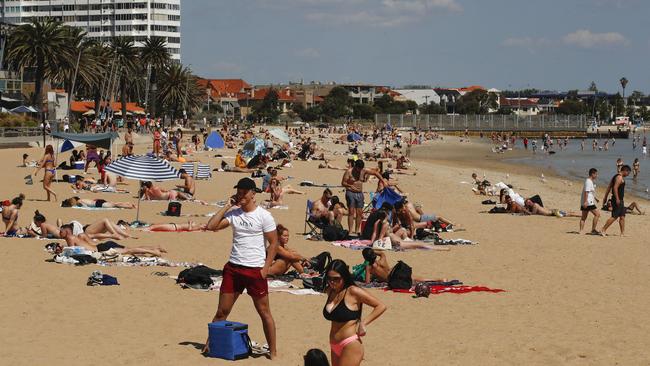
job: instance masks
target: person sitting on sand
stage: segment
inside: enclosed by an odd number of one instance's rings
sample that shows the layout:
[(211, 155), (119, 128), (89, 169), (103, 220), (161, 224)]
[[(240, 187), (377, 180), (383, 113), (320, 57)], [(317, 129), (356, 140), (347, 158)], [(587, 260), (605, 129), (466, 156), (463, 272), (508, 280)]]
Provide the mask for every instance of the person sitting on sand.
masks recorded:
[[(645, 215), (645, 211), (641, 211), (639, 206), (638, 203), (633, 201), (630, 205), (625, 208), (626, 209), (626, 213), (642, 215)], [(609, 198), (604, 206), (603, 204), (602, 210), (605, 211), (611, 212), (612, 208), (612, 198), (610, 198), (610, 200)]]
[(136, 204), (129, 202), (110, 202), (103, 199), (86, 199), (75, 196), (65, 200), (61, 202), (61, 207), (75, 207), (98, 208), (111, 208), (134, 209)]
[(508, 213), (517, 214), (530, 215), (531, 213), (523, 206), (513, 200), (510, 196), (511, 195), (505, 195), (503, 196), (504, 202), (506, 205), (506, 210)]
[(488, 193), (492, 193), (490, 192), (485, 189), (491, 186), (490, 182), (484, 179), (483, 180), (479, 179), (476, 173), (472, 173), (472, 178), (476, 187), (471, 189), (473, 192), (478, 195), (488, 195)]
[(289, 230), (281, 224), (278, 224), (276, 229), (278, 234), (279, 245), (276, 254), (275, 258), (270, 266), (268, 274), (274, 276), (285, 274), (292, 266), (299, 274), (304, 274), (304, 267), (308, 264), (309, 260), (294, 250), (287, 247), (286, 245), (289, 240)]
[(117, 243), (111, 241), (95, 244), (91, 238), (87, 234), (83, 233), (76, 235), (73, 234), (73, 228), (72, 224), (66, 224), (59, 227), (60, 237), (66, 241), (66, 246), (81, 246), (91, 251), (95, 251), (109, 255), (126, 255), (145, 256), (160, 257), (167, 252), (165, 249), (159, 246), (146, 246), (131, 248), (127, 248)]
[(403, 196), (407, 196), (408, 194), (403, 191), (398, 185), (397, 179), (391, 179), (390, 174), (388, 171), (386, 171), (382, 173), (381, 174), (384, 179), (384, 181), (378, 181), (376, 191), (377, 193), (381, 193), (386, 186), (387, 186), (393, 189)]
[(22, 207), (25, 197), (22, 193), (17, 197), (13, 198), (10, 205), (6, 206), (3, 206), (1, 212), (2, 220), (5, 225), (5, 231), (4, 236), (28, 235), (27, 229), (19, 227), (18, 222), (18, 215), (19, 211)]
[(192, 197), (182, 192), (174, 190), (166, 190), (154, 185), (151, 181), (148, 181), (143, 183), (144, 189), (143, 196), (145, 200), (170, 201), (191, 200)]
[(551, 216), (562, 217), (582, 217), (581, 213), (560, 210), (558, 209), (548, 209), (536, 203), (529, 199), (525, 200), (525, 208), (533, 215)]
[[(369, 248), (363, 248), (362, 255), (364, 259), (365, 269), (365, 275), (364, 282), (367, 284), (374, 280), (380, 282), (388, 282), (388, 278), (392, 268), (388, 263), (385, 251), (376, 250)], [(418, 282), (431, 281), (445, 281), (445, 279), (429, 279), (416, 275), (412, 275), (411, 278), (414, 284)]]
[[(74, 220), (69, 223), (73, 225), (73, 234), (77, 235), (83, 233), (87, 234), (91, 239), (100, 240), (104, 240), (108, 239), (119, 240), (130, 238), (138, 239), (131, 235), (119, 225), (112, 223), (109, 219), (105, 218), (85, 226)], [(62, 224), (60, 218), (55, 225), (46, 222), (46, 218), (37, 209), (33, 218), (33, 223), (29, 229), (31, 235), (47, 238), (60, 238), (60, 232), (59, 228)]]
[(194, 180), (192, 176), (189, 175), (185, 169), (181, 169), (179, 170), (180, 176), (180, 178), (184, 180), (184, 184), (182, 185), (178, 185), (176, 186), (180, 192), (182, 192), (190, 196), (194, 196), (196, 188), (196, 185)]
[(289, 185), (282, 187), (280, 181), (276, 178), (272, 178), (269, 185), (269, 191), (271, 196), (269, 201), (269, 207), (283, 206), (283, 201), (282, 201), (284, 194), (304, 194), (304, 192), (300, 191), (294, 189)]
[(346, 170), (347, 168), (336, 166), (329, 163), (331, 162), (327, 159), (324, 159), (323, 162), (318, 165), (318, 168), (321, 169), (343, 170)]
[(317, 200), (313, 201), (313, 203), (310, 214), (310, 221), (313, 221), (314, 223), (321, 222), (325, 225), (329, 225), (334, 219), (334, 213), (329, 210), (330, 201), (333, 195), (332, 191), (327, 187), (323, 192), (322, 196)]
[(343, 229), (342, 222), (343, 216), (349, 215), (349, 210), (345, 206), (343, 202), (341, 202), (338, 196), (332, 196), (330, 200), (329, 210), (333, 215), (333, 222), (337, 223)]
[(158, 232), (184, 232), (205, 231), (207, 226), (204, 224), (197, 224), (192, 221), (187, 221), (189, 222), (185, 224), (169, 223), (157, 224), (153, 224), (145, 228), (145, 231)]
[(390, 238), (392, 245), (395, 249), (407, 250), (408, 249), (423, 249), (447, 251), (450, 249), (446, 248), (437, 247), (433, 245), (421, 242), (414, 241), (406, 236), (406, 231), (402, 230), (395, 233), (391, 229), (391, 224), (389, 223), (386, 211), (378, 210), (377, 218), (374, 224), (372, 235), (370, 241), (372, 242), (386, 238)]

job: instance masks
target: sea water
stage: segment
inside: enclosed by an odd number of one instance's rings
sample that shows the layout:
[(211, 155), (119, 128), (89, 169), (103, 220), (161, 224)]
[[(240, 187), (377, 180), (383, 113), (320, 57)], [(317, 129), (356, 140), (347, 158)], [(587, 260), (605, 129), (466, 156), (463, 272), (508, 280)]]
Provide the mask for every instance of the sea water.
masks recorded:
[[(588, 169), (593, 168), (598, 169), (599, 175), (597, 182), (598, 186), (606, 187), (611, 179), (616, 173), (616, 162), (618, 158), (622, 159), (624, 164), (628, 165), (632, 168), (634, 159), (638, 157), (640, 164), (640, 172), (635, 180), (632, 173), (626, 178), (626, 190), (646, 199), (650, 199), (650, 156), (643, 156), (640, 142), (633, 150), (632, 139), (617, 139), (613, 145), (610, 138), (608, 150), (600, 149), (592, 150), (593, 139), (584, 139), (584, 151), (581, 147), (581, 139), (570, 140), (566, 148), (560, 149), (556, 144), (551, 150), (554, 154), (544, 153), (538, 148), (534, 155), (529, 142), (528, 148), (529, 156), (515, 159), (506, 159), (506, 162), (512, 163), (532, 165), (540, 167), (540, 175), (545, 171), (553, 171), (564, 177), (582, 180), (588, 176)], [(517, 140), (518, 150), (523, 149), (521, 142)], [(601, 148), (605, 140), (601, 139), (597, 142)], [(541, 141), (537, 140), (537, 146), (541, 146)]]

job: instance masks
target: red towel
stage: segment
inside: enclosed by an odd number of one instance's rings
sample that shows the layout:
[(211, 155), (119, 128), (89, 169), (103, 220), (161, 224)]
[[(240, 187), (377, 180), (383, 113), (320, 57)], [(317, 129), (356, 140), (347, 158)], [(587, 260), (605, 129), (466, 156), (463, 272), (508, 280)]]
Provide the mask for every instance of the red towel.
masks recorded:
[[(492, 289), (487, 287), (481, 286), (431, 286), (431, 294), (452, 293), (460, 294), (472, 292), (493, 292), (491, 293), (505, 292), (505, 290), (499, 289)], [(413, 287), (412, 289), (393, 289), (392, 292), (407, 293), (414, 293)], [(387, 291), (390, 290), (386, 288), (383, 290)]]

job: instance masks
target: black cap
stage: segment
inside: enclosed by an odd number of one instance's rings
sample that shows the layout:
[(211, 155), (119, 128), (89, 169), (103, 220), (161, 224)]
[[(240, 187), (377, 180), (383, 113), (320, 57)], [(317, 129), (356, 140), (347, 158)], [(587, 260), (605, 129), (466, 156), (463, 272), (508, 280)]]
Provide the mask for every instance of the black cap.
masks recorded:
[(239, 189), (252, 190), (258, 193), (262, 193), (262, 190), (256, 187), (256, 184), (252, 179), (248, 178), (243, 178), (238, 181), (237, 185), (233, 187)]

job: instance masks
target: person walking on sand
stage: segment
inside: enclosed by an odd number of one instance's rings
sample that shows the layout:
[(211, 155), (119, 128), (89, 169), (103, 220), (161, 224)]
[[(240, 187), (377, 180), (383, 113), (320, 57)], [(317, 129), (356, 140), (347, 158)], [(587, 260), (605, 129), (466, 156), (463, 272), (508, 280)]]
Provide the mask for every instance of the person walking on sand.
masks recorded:
[[(233, 234), (230, 258), (223, 268), (223, 279), (219, 295), (218, 309), (214, 317), (213, 322), (226, 320), (239, 296), (246, 290), (251, 297), (262, 322), (271, 359), (277, 357), (276, 340), (276, 329), (269, 302), (267, 276), (278, 249), (278, 238), (275, 221), (269, 212), (256, 204), (255, 195), (262, 192), (251, 178), (242, 178), (235, 187), (237, 192), (219, 212), (208, 221), (207, 230), (219, 231), (231, 226)], [(209, 345), (207, 341), (202, 352), (209, 353)], [(265, 241), (269, 243), (268, 247), (265, 246)]]
[(598, 170), (592, 167), (589, 171), (589, 175), (586, 179), (583, 188), (581, 196), (581, 210), (582, 214), (579, 226), (579, 233), (582, 234), (587, 217), (591, 212), (594, 216), (592, 226), (591, 234), (600, 234), (597, 230), (597, 224), (600, 217), (600, 212), (597, 206), (598, 200), (595, 196), (595, 181), (598, 176)]
[(53, 149), (52, 145), (47, 145), (45, 149), (45, 153), (44, 155), (38, 164), (33, 174), (36, 177), (40, 169), (44, 169), (43, 187), (47, 194), (47, 201), (51, 201), (51, 196), (53, 196), (56, 203), (57, 197), (56, 193), (52, 190), (51, 185), (55, 177), (56, 169), (56, 163)]
[(601, 233), (604, 237), (608, 228), (617, 220), (619, 219), (620, 235), (624, 237), (625, 222), (626, 208), (624, 203), (625, 179), (630, 173), (632, 169), (627, 165), (623, 165), (619, 173), (613, 176), (607, 189), (604, 197), (603, 202), (607, 202), (608, 197), (611, 191), (613, 198), (612, 203), (611, 218), (609, 218), (601, 230)]

